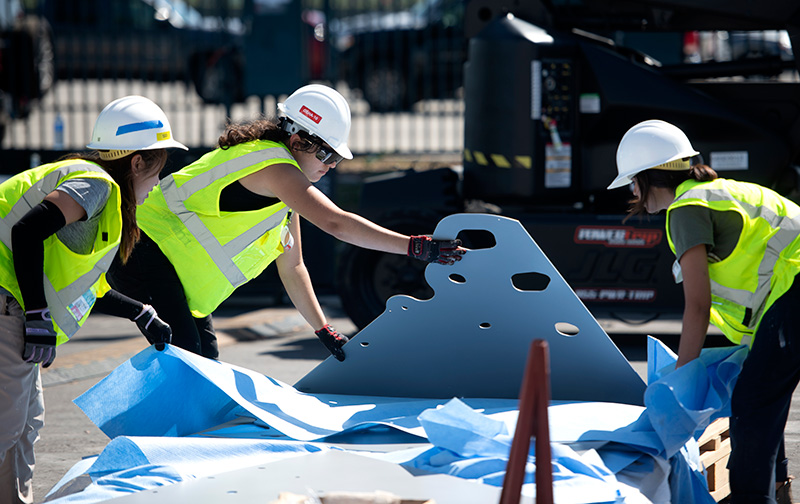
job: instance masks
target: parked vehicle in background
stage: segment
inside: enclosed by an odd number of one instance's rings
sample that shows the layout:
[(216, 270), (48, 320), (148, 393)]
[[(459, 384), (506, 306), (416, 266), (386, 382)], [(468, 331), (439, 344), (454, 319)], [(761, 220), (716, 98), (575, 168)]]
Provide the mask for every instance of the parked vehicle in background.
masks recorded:
[(40, 0), (39, 11), (52, 25), (55, 47), (56, 75), (58, 79), (136, 79), (162, 82), (183, 80), (193, 81), (200, 91), (204, 86), (203, 79), (208, 77), (204, 70), (206, 62), (217, 54), (239, 44), (244, 28), (240, 20), (205, 16), (182, 0)]
[(466, 59), (466, 40), (463, 29), (465, 0), (420, 0), (407, 10), (392, 12), (374, 11), (350, 14), (344, 9), (336, 19), (330, 21), (330, 32), (332, 40), (338, 50), (338, 76), (352, 88), (360, 89), (373, 111), (409, 110), (414, 103), (424, 99), (440, 99), (453, 97), (462, 84), (464, 63)]
[(322, 44), (324, 19), (311, 10), (303, 10), (296, 0), (229, 0), (191, 4), (182, 0), (38, 0), (38, 11), (51, 22), (54, 33), (56, 73), (58, 79), (128, 79), (164, 82), (184, 81), (192, 83), (199, 96), (207, 103), (231, 104), (243, 101), (247, 96), (288, 93), (313, 78), (320, 78), (327, 58)]
[(769, 57), (777, 57), (788, 62), (794, 58), (789, 35), (786, 30), (765, 30), (763, 31), (733, 31), (729, 32), (731, 52), (731, 58), (734, 60), (747, 59), (757, 59)]
[(0, 0), (0, 141), (2, 141), (8, 120), (27, 117), (31, 110), (32, 104), (49, 90), (53, 82), (53, 47), (50, 28), (46, 20), (24, 11), (19, 0)]

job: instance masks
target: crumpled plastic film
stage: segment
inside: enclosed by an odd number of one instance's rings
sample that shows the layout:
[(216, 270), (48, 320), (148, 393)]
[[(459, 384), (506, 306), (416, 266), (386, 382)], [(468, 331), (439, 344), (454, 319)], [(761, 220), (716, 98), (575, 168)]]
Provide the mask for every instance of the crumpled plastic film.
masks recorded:
[[(678, 358), (659, 341), (650, 336), (648, 344), (648, 375), (656, 380), (650, 383), (645, 392), (645, 403), (648, 419), (663, 445), (667, 458), (675, 454), (690, 438), (699, 436), (711, 422), (718, 418), (729, 417), (731, 395), (748, 350), (746, 346), (714, 348), (703, 349), (699, 358), (675, 370), (673, 365)], [(652, 361), (656, 366), (649, 366)]]
[[(108, 436), (156, 436), (160, 437), (117, 437), (88, 469), (82, 466), (84, 475), (122, 493), (152, 485), (168, 484), (219, 469), (221, 459), (226, 469), (254, 461), (249, 447), (258, 446), (258, 451), (283, 457), (287, 450), (310, 451), (315, 445), (305, 441), (341, 442), (349, 434), (369, 439), (376, 431), (386, 438), (376, 442), (408, 443), (411, 434), (421, 441), (417, 447), (372, 456), (420, 470), (453, 475), (495, 486), (502, 485), (517, 415), (517, 400), (470, 398), (443, 400), (300, 393), (291, 386), (257, 373), (169, 347), (162, 353), (149, 348), (121, 366), (75, 401)], [(649, 343), (649, 375), (653, 381), (644, 393), (646, 407), (598, 402), (552, 402), (548, 410), (551, 431), (556, 499), (563, 504), (593, 502), (712, 503), (700, 465), (696, 436), (714, 419), (730, 414), (730, 396), (747, 352), (746, 347), (704, 349), (699, 359), (674, 371), (675, 355), (654, 338)], [(523, 494), (532, 495), (536, 453), (531, 453)]]
[[(109, 442), (100, 455), (77, 464), (82, 474), (91, 477), (91, 484), (80, 493), (68, 494), (53, 501), (62, 504), (70, 504), (98, 502), (128, 494), (212, 475), (288, 457), (323, 451), (329, 448), (305, 443), (280, 441), (234, 440), (191, 438), (147, 437), (134, 437), (120, 436)], [(52, 500), (65, 492), (59, 490), (67, 485), (79, 475), (71, 471), (54, 488), (47, 497)]]
[[(470, 408), (458, 399), (453, 399), (443, 406), (423, 412), (419, 418), (429, 440), (433, 446), (422, 452), (410, 450), (406, 461), (400, 453), (392, 454), (391, 459), (409, 467), (436, 473), (444, 473), (478, 481), (488, 485), (502, 486), (513, 436), (508, 431), (504, 423), (488, 418)], [(636, 489), (620, 483), (595, 450), (586, 450), (582, 455), (566, 444), (552, 443), (552, 460), (555, 501), (578, 504), (608, 502), (621, 502), (621, 497), (628, 496), (626, 502), (650, 502)], [(532, 450), (527, 463), (523, 495), (534, 496), (535, 454)], [(584, 414), (592, 412), (592, 403), (585, 403)], [(602, 402), (595, 405), (594, 411), (599, 414), (603, 409)], [(639, 457), (638, 452), (633, 458)]]
[[(242, 417), (257, 419), (273, 438), (306, 441), (320, 440), (332, 435), (373, 425), (383, 425), (425, 438), (416, 418), (421, 412), (445, 401), (432, 399), (353, 396), (326, 394), (313, 395), (299, 392), (291, 386), (251, 370), (204, 358), (176, 347), (168, 345), (161, 353), (150, 346), (126, 362), (74, 401), (95, 424), (110, 438), (118, 436), (186, 436), (209, 430)], [(516, 412), (517, 400), (471, 398), (466, 400), (470, 406), (489, 413)]]

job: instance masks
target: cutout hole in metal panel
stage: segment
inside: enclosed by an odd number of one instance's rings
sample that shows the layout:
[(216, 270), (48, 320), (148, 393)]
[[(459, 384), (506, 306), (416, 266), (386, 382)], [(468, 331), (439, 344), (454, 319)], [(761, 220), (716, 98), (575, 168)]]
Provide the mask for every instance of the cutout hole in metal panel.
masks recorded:
[(471, 250), (476, 250), (493, 248), (497, 243), (494, 234), (489, 231), (476, 229), (470, 230), (461, 230), (457, 235), (457, 239), (461, 240), (462, 246)]
[(548, 286), (551, 280), (548, 276), (541, 273), (533, 272), (529, 272), (525, 273), (517, 273), (512, 276), (512, 283), (515, 288), (521, 291), (544, 291)]
[(491, 328), (491, 323), (487, 322), (484, 322), (479, 325), (479, 327), (482, 329), (487, 329)]
[(577, 336), (579, 332), (579, 328), (572, 324), (565, 322), (559, 322), (555, 324), (555, 328), (558, 333), (564, 336), (571, 337)]
[(454, 283), (458, 284), (462, 284), (467, 282), (465, 277), (461, 275), (456, 273), (451, 273), (448, 278)]

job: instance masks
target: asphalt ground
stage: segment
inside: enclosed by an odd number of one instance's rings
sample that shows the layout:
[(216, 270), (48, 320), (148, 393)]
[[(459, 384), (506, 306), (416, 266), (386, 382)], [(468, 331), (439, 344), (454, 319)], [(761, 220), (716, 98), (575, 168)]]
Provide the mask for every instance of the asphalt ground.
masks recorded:
[[(42, 502), (47, 492), (82, 458), (99, 454), (109, 440), (82, 412), (72, 401), (100, 380), (118, 365), (145, 348), (147, 343), (134, 324), (122, 319), (97, 314), (91, 316), (81, 331), (66, 344), (61, 346), (54, 364), (42, 373), (46, 407), (46, 422), (36, 449), (37, 463), (34, 478), (34, 495), (37, 502)], [(214, 315), (220, 346), (220, 360), (254, 370), (292, 385), (328, 356), (328, 352), (317, 340), (312, 330), (292, 306), (283, 306), (254, 310), (225, 308)], [(598, 315), (599, 322), (639, 374), (644, 377), (646, 372), (646, 334), (652, 334), (673, 348), (677, 348), (680, 320), (674, 316), (647, 322), (619, 319)], [(795, 392), (795, 399), (786, 430), (787, 454), (790, 460), (790, 473), (800, 475), (800, 392)], [(353, 335), (357, 328), (342, 311), (337, 297), (321, 298), (323, 309), (334, 327), (346, 334)], [(707, 346), (725, 345), (724, 340), (715, 329), (707, 342)]]

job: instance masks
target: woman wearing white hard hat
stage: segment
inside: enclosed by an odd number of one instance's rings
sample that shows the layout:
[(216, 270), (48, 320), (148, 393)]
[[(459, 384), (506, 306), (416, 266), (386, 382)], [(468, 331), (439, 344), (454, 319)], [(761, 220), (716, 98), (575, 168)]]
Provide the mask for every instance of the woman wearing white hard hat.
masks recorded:
[(126, 261), (139, 235), (134, 211), (157, 182), (167, 156), (166, 147), (186, 148), (173, 139), (169, 123), (162, 110), (149, 99), (138, 96), (128, 96), (110, 103), (97, 118), (88, 155), (75, 155), (22, 172), (0, 184), (0, 384), (0, 502), (33, 502), (31, 484), (34, 461), (33, 447), (44, 419), (44, 406), (39, 368), (51, 366), (56, 355), (56, 346), (67, 341), (83, 324), (94, 306), (103, 306), (106, 312), (134, 320), (151, 343), (163, 344), (169, 342), (170, 328), (157, 317), (153, 308), (111, 290), (105, 279), (105, 274), (115, 255)]
[(624, 135), (617, 149), (618, 175), (608, 189), (630, 185), (634, 196), (629, 216), (666, 211), (668, 242), (677, 259), (673, 270), (677, 282), (683, 282), (685, 306), (676, 368), (698, 357), (704, 344), (709, 321), (720, 328), (732, 343), (750, 345), (750, 350), (732, 393), (730, 422), (732, 449), (729, 465), (732, 503), (777, 502), (791, 502), (790, 482), (783, 447), (783, 434), (793, 393), (800, 379), (800, 283), (795, 281), (800, 268), (800, 206), (761, 185), (718, 178), (714, 170), (703, 164), (691, 164), (692, 157), (698, 154), (682, 130), (664, 121), (652, 120), (637, 124)]
[(347, 146), (351, 117), (347, 101), (334, 89), (321, 85), (308, 85), (297, 90), (279, 105), (280, 119), (273, 121), (264, 119), (229, 125), (219, 139), (217, 148), (196, 162), (165, 178), (138, 212), (138, 221), (145, 235), (126, 266), (114, 265), (109, 281), (124, 293), (152, 304), (173, 329), (173, 344), (212, 359), (219, 355), (210, 315), (236, 288), (260, 274), (273, 260), (289, 297), (322, 342), (339, 361), (345, 359), (342, 347), (349, 339), (330, 326), (316, 298), (301, 252), (300, 215), (324, 231), (351, 244), (450, 265), (464, 253), (456, 241), (406, 236), (381, 227), (353, 213), (343, 211), (313, 185), (342, 160), (354, 157)]

